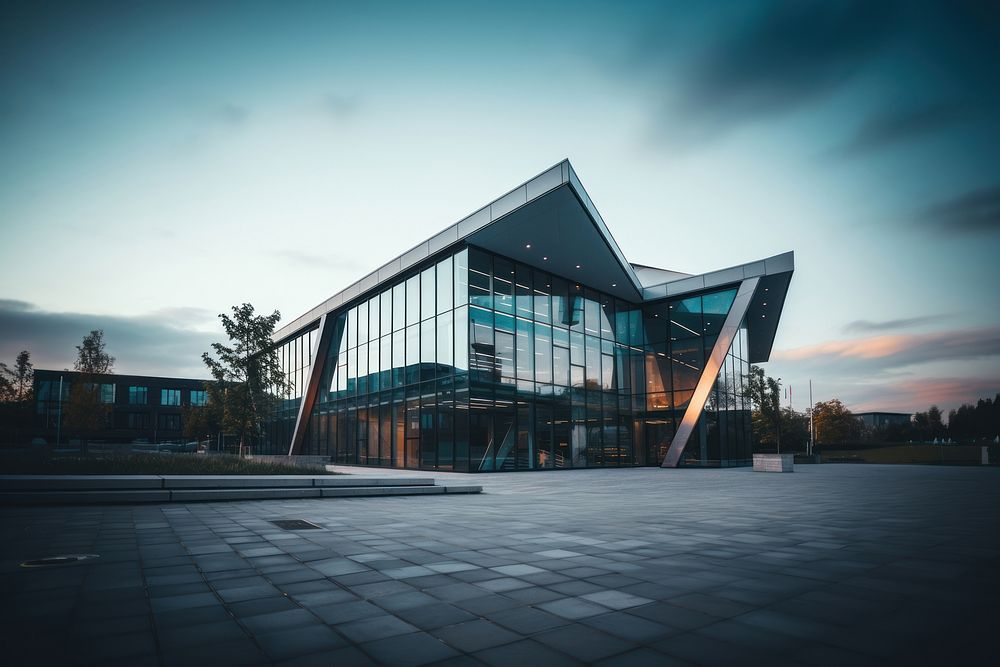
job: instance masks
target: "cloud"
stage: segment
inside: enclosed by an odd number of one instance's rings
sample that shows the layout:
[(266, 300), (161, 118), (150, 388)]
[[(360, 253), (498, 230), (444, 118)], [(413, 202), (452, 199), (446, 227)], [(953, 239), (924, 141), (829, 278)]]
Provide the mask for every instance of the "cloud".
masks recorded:
[(36, 369), (61, 369), (71, 367), (76, 355), (75, 347), (91, 329), (104, 329), (108, 352), (117, 358), (115, 369), (117, 373), (202, 378), (208, 375), (201, 359), (201, 353), (210, 349), (210, 344), (222, 338), (224, 334), (192, 330), (179, 314), (194, 317), (199, 309), (166, 309), (142, 316), (126, 317), (93, 314), (44, 311), (24, 301), (0, 299), (0, 360), (11, 360), (20, 350), (29, 349)]
[(921, 217), (924, 224), (943, 232), (952, 233), (975, 234), (1000, 232), (1000, 184), (967, 192), (950, 199), (936, 203), (926, 208)]
[(904, 380), (860, 387), (853, 392), (847, 405), (855, 412), (874, 411), (890, 411), (911, 412), (915, 410), (925, 410), (932, 405), (936, 405), (946, 412), (964, 403), (973, 403), (981, 397), (991, 397), (1000, 392), (1000, 381), (995, 378), (923, 378)]
[(902, 329), (913, 328), (945, 319), (944, 315), (931, 315), (925, 316), (881, 321), (861, 320), (856, 320), (849, 323), (842, 328), (845, 333), (861, 333), (883, 331), (890, 331)]
[(914, 107), (885, 110), (870, 117), (859, 126), (852, 138), (830, 152), (837, 157), (851, 157), (918, 139), (943, 129), (953, 126), (971, 115), (972, 108), (968, 105), (952, 102), (943, 102)]
[(696, 57), (681, 77), (675, 108), (685, 123), (696, 123), (707, 136), (758, 116), (783, 113), (819, 99), (836, 90), (858, 73), (894, 34), (896, 7), (891, 1), (874, 3), (851, 0), (831, 3), (778, 2), (746, 20), (736, 30), (725, 30)]
[(831, 341), (773, 353), (771, 358), (781, 361), (805, 362), (812, 367), (836, 367), (843, 372), (861, 369), (868, 373), (939, 361), (952, 361), (978, 359), (1000, 355), (1000, 326), (985, 327), (944, 331), (926, 334), (886, 335), (847, 340)]

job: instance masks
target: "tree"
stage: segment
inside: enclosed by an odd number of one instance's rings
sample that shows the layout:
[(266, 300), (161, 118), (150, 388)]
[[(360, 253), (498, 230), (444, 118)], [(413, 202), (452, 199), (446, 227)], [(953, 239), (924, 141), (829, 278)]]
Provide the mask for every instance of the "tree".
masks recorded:
[(816, 442), (824, 445), (847, 442), (859, 439), (861, 434), (861, 423), (841, 401), (835, 398), (824, 402), (817, 402), (813, 409), (813, 419)]
[(83, 453), (87, 451), (90, 438), (94, 432), (106, 426), (112, 407), (102, 400), (101, 376), (112, 373), (115, 358), (105, 351), (104, 330), (92, 330), (76, 347), (78, 355), (73, 367), (79, 374), (71, 384), (64, 422), (68, 430), (81, 438)]
[(17, 355), (13, 368), (8, 367), (5, 363), (0, 362), (0, 400), (7, 402), (14, 402), (31, 401), (33, 390), (33, 365), (30, 360), (30, 351), (24, 350)]
[(105, 352), (104, 330), (92, 330), (83, 340), (81, 345), (75, 346), (78, 352), (77, 359), (74, 363), (74, 370), (87, 375), (102, 375), (111, 373), (116, 359)]
[(782, 428), (782, 412), (780, 408), (780, 382), (766, 375), (761, 367), (754, 365), (750, 367), (748, 382), (748, 393), (753, 407), (752, 422), (758, 441), (762, 443), (773, 438), (776, 443), (778, 453), (780, 453)]
[(0, 361), (0, 412), (0, 424), (4, 428), (1, 437), (13, 442), (17, 440), (19, 428), (30, 427), (33, 416), (33, 366), (30, 360), (30, 353), (26, 349), (17, 355), (13, 368)]
[(215, 380), (215, 385), (222, 402), (222, 427), (238, 436), (241, 452), (245, 446), (259, 440), (263, 429), (263, 421), (271, 407), (276, 393), (280, 394), (285, 386), (285, 376), (281, 368), (271, 337), (281, 316), (277, 309), (270, 315), (256, 315), (253, 305), (246, 303), (232, 307), (232, 317), (225, 314), (219, 315), (230, 344), (212, 343), (216, 358), (207, 352), (201, 357)]

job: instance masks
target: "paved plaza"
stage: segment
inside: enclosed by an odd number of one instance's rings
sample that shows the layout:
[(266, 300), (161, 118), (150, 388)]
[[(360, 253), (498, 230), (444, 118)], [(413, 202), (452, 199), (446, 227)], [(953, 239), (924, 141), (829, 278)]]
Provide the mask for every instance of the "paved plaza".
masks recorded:
[[(228, 665), (235, 664), (370, 665), (765, 665), (998, 664), (1000, 648), (1000, 468), (801, 464), (793, 474), (762, 474), (748, 470), (591, 470), (436, 477), (484, 485), (482, 495), (74, 507), (0, 507), (3, 663), (12, 664)], [(101, 557), (65, 567), (23, 568), (20, 561), (67, 553), (93, 553)], [(271, 520), (306, 519), (320, 529), (284, 531)]]

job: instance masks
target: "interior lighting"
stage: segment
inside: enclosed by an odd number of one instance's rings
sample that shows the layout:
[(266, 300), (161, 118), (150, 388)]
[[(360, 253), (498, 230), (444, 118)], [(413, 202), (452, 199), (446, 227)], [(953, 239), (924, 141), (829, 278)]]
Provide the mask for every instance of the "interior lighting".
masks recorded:
[(577, 264), (576, 267), (577, 269), (581, 268), (581, 265)]

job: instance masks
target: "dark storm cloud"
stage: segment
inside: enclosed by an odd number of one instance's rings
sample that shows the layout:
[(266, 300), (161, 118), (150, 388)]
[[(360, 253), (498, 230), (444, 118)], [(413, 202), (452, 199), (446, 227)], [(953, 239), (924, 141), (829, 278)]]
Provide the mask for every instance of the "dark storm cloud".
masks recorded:
[(918, 139), (924, 136), (949, 128), (971, 116), (973, 111), (972, 106), (961, 103), (946, 102), (917, 106), (919, 107), (887, 110), (874, 115), (863, 121), (852, 138), (834, 150), (833, 155), (841, 157), (850, 157)]
[(821, 98), (837, 89), (859, 72), (894, 34), (895, 3), (850, 1), (829, 3), (779, 2), (751, 17), (734, 29), (722, 30), (686, 70), (681, 79), (677, 106), (685, 120), (705, 125), (703, 129), (715, 131), (761, 115), (785, 112)]
[(925, 316), (909, 318), (879, 321), (863, 320), (856, 320), (851, 322), (844, 326), (843, 331), (846, 333), (858, 333), (891, 332), (903, 329), (913, 328), (927, 324), (938, 322), (946, 318), (942, 315), (930, 315)]
[(967, 192), (953, 198), (933, 204), (926, 209), (922, 216), (924, 223), (941, 232), (973, 234), (1000, 232), (1000, 184)]
[[(80, 313), (60, 313), (43, 311), (26, 302), (0, 299), (0, 360), (12, 360), (19, 350), (30, 350), (35, 368), (60, 369), (71, 367), (76, 355), (75, 347), (90, 330), (103, 328), (108, 352), (117, 358), (115, 371), (126, 373), (189, 377), (205, 377), (207, 373), (200, 357), (222, 334), (213, 334), (184, 328), (185, 320), (196, 314), (182, 310), (136, 317), (121, 317)], [(197, 317), (203, 318), (205, 313), (197, 313)]]

